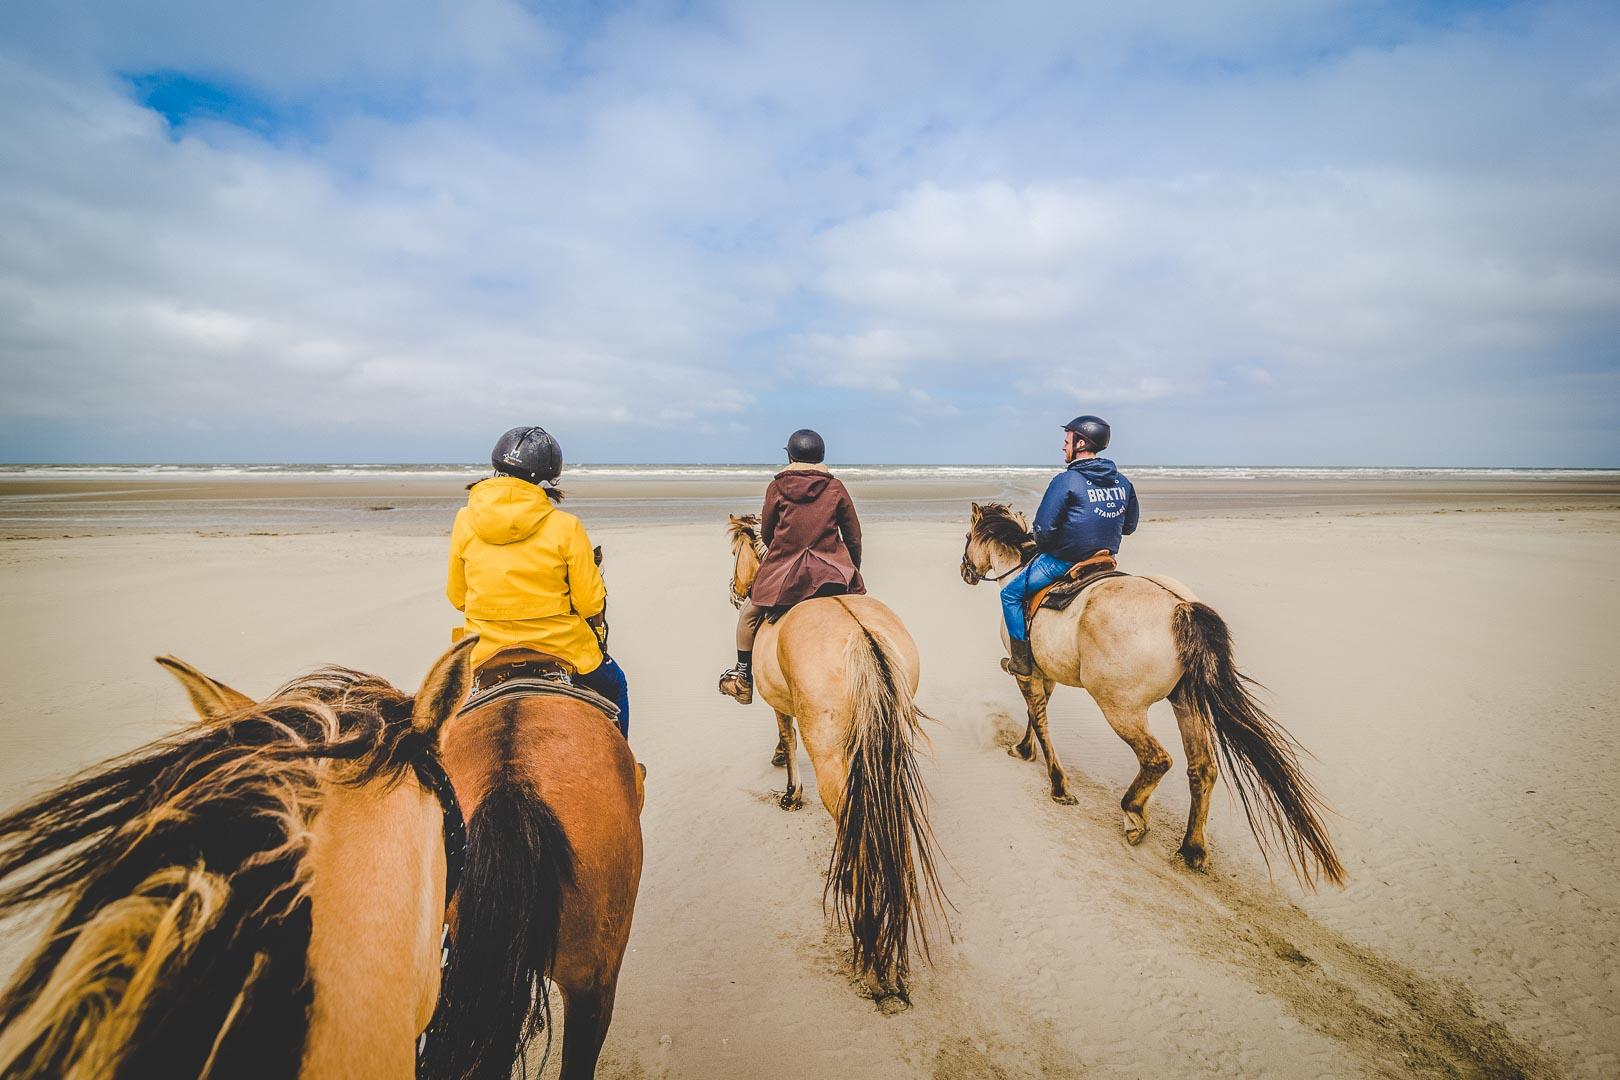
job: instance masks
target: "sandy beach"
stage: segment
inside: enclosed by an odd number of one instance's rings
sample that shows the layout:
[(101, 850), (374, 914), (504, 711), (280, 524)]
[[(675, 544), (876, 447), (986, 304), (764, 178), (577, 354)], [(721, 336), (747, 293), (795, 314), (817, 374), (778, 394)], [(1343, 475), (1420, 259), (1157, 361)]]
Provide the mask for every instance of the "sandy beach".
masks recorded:
[[(1158, 791), (1142, 846), (1123, 843), (1117, 803), (1136, 763), (1080, 690), (1058, 692), (1052, 732), (1075, 781), (1078, 806), (1051, 803), (1041, 769), (1004, 753), (1024, 725), (1018, 691), (998, 667), (996, 593), (957, 577), (968, 499), (1009, 495), (949, 479), (850, 484), (868, 525), (867, 585), (909, 624), (921, 651), (933, 754), (924, 767), (952, 910), (912, 980), (913, 1009), (885, 1017), (857, 993), (820, 903), (832, 825), (811, 791), (800, 813), (778, 809), (772, 714), (762, 702), (743, 709), (714, 692), (715, 677), (731, 658), (724, 513), (755, 510), (760, 483), (692, 480), (674, 488), (607, 478), (575, 485), (572, 503), (605, 549), (615, 653), (632, 681), (634, 751), (650, 770), (643, 822), (648, 860), (601, 1075), (614, 1078), (1164, 1076), (1620, 1076), (1620, 484), (1608, 477), (1398, 485), (1230, 480), (1142, 486), (1148, 517), (1123, 552), (1126, 569), (1175, 575), (1226, 616), (1245, 671), (1267, 685), (1275, 714), (1310, 751), (1350, 880), (1345, 890), (1306, 894), (1283, 872), (1269, 874), (1229, 793), (1215, 795), (1209, 871), (1189, 873), (1175, 857), (1188, 796), (1169, 706), (1156, 707), (1153, 728), (1178, 762)], [(180, 691), (150, 657), (171, 652), (252, 694), (320, 663), (343, 662), (414, 688), (457, 620), (442, 596), (445, 536), (464, 479), (175, 482), (5, 478), (0, 494), (0, 786), (8, 805), (71, 771), (167, 731), (190, 715)]]

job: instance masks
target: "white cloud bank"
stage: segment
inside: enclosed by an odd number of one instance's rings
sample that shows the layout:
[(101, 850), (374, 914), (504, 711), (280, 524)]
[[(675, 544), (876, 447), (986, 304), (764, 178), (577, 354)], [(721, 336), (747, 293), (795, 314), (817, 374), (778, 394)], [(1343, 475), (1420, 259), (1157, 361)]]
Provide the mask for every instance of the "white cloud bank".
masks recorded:
[[(560, 429), (579, 458), (762, 459), (803, 422), (838, 429), (848, 460), (928, 457), (896, 420), (937, 430), (942, 459), (1027, 460), (1049, 457), (1046, 424), (1086, 408), (1109, 409), (1137, 461), (1620, 462), (1620, 219), (1611, 190), (1620, 169), (1620, 16), (1607, 4), (1524, 4), (1428, 21), (1360, 4), (1155, 5), (1143, 10), (1068, 5), (618, 7), (560, 22), (508, 3), (261, 7), (229, 16), (211, 4), (11, 6), (0, 17), (0, 458), (477, 458), (494, 431), (534, 418)], [(238, 95), (265, 119), (256, 126), (200, 118), (172, 130), (122, 76), (175, 71)]]

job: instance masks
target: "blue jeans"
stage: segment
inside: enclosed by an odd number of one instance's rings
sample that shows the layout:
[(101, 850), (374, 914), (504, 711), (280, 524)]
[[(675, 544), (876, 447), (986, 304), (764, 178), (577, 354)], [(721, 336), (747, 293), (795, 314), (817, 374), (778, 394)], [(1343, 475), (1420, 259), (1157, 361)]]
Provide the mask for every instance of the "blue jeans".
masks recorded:
[(1000, 595), (1009, 634), (1014, 640), (1027, 641), (1028, 635), (1024, 606), (1026, 599), (1063, 576), (1074, 564), (1044, 553), (1038, 555), (1026, 566), (1008, 580), (1001, 590)]
[(588, 674), (574, 676), (574, 682), (612, 701), (619, 708), (618, 724), (623, 735), (628, 740), (630, 709), (627, 680), (620, 666), (610, 657), (605, 655), (602, 664)]

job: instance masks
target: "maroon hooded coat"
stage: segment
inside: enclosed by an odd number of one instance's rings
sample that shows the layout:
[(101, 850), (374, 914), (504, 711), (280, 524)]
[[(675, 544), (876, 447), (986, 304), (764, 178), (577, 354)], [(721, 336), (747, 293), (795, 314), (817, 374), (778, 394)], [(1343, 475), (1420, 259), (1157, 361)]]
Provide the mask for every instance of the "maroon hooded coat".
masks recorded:
[(796, 466), (779, 473), (768, 488), (761, 516), (761, 536), (768, 549), (750, 593), (753, 602), (760, 607), (786, 607), (810, 598), (821, 591), (862, 594), (866, 591), (858, 569), (861, 556), (861, 531), (853, 503), (844, 485), (824, 469)]

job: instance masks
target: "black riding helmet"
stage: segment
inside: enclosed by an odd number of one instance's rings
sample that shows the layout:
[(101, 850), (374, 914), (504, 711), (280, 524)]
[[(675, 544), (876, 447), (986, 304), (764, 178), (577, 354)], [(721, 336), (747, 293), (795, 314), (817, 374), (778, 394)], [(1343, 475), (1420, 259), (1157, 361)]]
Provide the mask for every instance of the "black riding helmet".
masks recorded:
[(557, 441), (542, 428), (535, 426), (516, 427), (503, 434), (492, 451), (491, 462), (496, 473), (515, 477), (536, 484), (555, 480), (560, 474), (563, 464), (561, 448)]
[(1077, 417), (1062, 427), (1085, 440), (1088, 449), (1094, 452), (1100, 452), (1108, 447), (1111, 437), (1111, 426), (1099, 417), (1090, 414)]
[(808, 429), (801, 429), (794, 432), (788, 439), (786, 449), (790, 462), (817, 463), (823, 462), (825, 455), (825, 445), (821, 436), (815, 431)]

